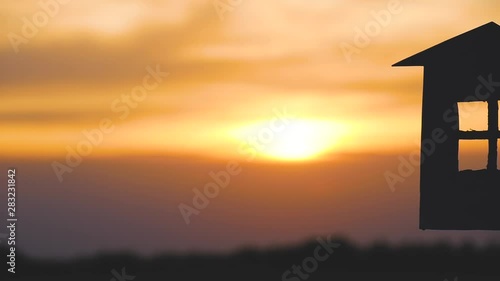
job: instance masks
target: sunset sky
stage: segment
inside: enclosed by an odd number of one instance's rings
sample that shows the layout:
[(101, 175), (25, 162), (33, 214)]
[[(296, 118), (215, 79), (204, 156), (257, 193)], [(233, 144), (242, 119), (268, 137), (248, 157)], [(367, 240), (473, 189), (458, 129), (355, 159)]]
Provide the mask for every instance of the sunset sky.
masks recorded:
[[(491, 21), (500, 22), (499, 1), (361, 0), (188, 1), (132, 0), (41, 1), (49, 13), (36, 1), (19, 0), (4, 2), (0, 8), (0, 29), (5, 34), (0, 41), (0, 143), (1, 167), (16, 167), (19, 171), (19, 214), (24, 221), (18, 233), (27, 253), (42, 256), (77, 255), (99, 250), (130, 249), (145, 253), (163, 250), (226, 250), (241, 246), (296, 242), (321, 233), (341, 233), (355, 240), (368, 242), (377, 239), (396, 241), (470, 237), (483, 241), (500, 237), (488, 232), (457, 233), (423, 232), (418, 230), (418, 169), (392, 193), (384, 177), (384, 171), (397, 169), (401, 157), (419, 149), (423, 68), (392, 68), (392, 64), (450, 38)], [(243, 172), (187, 226), (177, 208), (180, 203), (189, 203), (193, 196), (192, 189), (210, 181), (209, 172), (222, 170), (229, 161), (240, 162)], [(97, 129), (101, 134), (77, 166), (57, 175), (55, 163), (68, 166), (68, 151), (79, 151)], [(461, 124), (463, 130), (479, 126), (486, 113), (480, 106)], [(466, 145), (479, 164), (484, 157), (480, 145)], [(110, 131), (102, 132), (103, 121)]]

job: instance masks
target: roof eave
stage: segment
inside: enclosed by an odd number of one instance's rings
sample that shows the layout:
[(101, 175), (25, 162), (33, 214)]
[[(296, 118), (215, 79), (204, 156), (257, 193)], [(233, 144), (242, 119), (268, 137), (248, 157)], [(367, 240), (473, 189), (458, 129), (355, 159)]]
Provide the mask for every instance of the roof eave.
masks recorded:
[(424, 64), (420, 61), (416, 60), (413, 56), (408, 58), (407, 58), (392, 65), (392, 67), (409, 66), (424, 66)]

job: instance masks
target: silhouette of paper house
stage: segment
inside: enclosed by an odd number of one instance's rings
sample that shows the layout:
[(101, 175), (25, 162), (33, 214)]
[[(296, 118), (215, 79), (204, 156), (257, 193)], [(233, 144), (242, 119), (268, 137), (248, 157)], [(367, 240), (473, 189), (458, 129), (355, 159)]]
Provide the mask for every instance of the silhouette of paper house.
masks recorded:
[[(407, 58), (392, 66), (424, 66), (423, 97), (421, 139), (420, 192), (420, 229), (462, 230), (500, 230), (500, 174), (497, 167), (498, 155), (497, 142), (500, 137), (498, 125), (498, 102), (500, 95), (500, 27), (493, 21)], [(457, 102), (487, 102), (487, 131), (459, 131), (459, 112)], [(488, 144), (488, 151), (484, 153), (484, 170), (459, 170), (459, 140), (486, 140)]]

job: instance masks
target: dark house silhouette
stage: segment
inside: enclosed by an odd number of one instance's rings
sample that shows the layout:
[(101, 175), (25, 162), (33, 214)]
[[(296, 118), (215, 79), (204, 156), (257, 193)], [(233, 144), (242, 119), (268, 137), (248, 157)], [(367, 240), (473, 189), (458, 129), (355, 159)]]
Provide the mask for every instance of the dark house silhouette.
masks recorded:
[[(497, 142), (500, 137), (498, 125), (498, 101), (500, 97), (500, 26), (493, 22), (484, 25), (448, 40), (396, 63), (392, 66), (424, 66), (423, 99), (421, 139), (420, 212), (420, 229), (461, 230), (500, 230), (500, 176), (497, 165), (498, 151)], [(457, 106), (457, 102), (476, 102), (486, 102), (488, 110), (488, 131), (460, 131)], [(459, 171), (459, 140), (488, 140), (487, 159), (483, 170), (469, 170)]]

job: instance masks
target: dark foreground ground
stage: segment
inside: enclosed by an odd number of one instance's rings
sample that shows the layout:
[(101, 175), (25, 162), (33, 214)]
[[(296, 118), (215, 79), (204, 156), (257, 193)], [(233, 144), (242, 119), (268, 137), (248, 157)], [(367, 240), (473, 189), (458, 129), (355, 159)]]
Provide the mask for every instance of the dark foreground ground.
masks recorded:
[(455, 248), (443, 242), (431, 245), (406, 245), (397, 248), (378, 243), (366, 248), (360, 248), (343, 239), (334, 239), (330, 241), (330, 247), (325, 248), (315, 238), (309, 242), (296, 246), (261, 250), (247, 249), (225, 255), (205, 255), (201, 254), (183, 255), (164, 255), (147, 258), (125, 253), (115, 254), (100, 254), (95, 256), (66, 261), (35, 260), (24, 256), (19, 256), (16, 262), (16, 274), (6, 274), (8, 268), (4, 265), (0, 280), (39, 280), (56, 281), (101, 280), (105, 281), (146, 280), (222, 280), (242, 281), (287, 280), (291, 281), (310, 280), (399, 280), (418, 280), (453, 281), (500, 280), (500, 245), (493, 245), (479, 248), (466, 244)]

